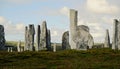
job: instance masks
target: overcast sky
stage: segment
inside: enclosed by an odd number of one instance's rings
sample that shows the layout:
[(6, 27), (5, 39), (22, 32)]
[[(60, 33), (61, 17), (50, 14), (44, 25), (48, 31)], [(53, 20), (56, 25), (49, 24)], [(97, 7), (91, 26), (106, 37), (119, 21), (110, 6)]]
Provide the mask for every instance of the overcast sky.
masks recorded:
[(29, 24), (34, 24), (36, 27), (39, 23), (41, 26), (42, 21), (45, 21), (45, 19), (47, 23), (47, 27), (51, 30), (52, 42), (61, 42), (62, 35), (65, 31), (69, 30), (69, 9), (74, 9), (78, 10), (78, 24), (81, 25), (85, 25), (89, 26), (90, 30), (90, 32), (94, 38), (95, 42), (104, 42), (105, 32), (106, 29), (109, 29), (110, 35), (110, 37), (112, 37), (113, 19), (119, 19), (120, 17), (120, 0), (0, 0), (0, 24), (3, 25), (4, 25), (5, 29), (6, 40), (13, 41), (17, 41), (21, 40), (24, 41), (24, 27), (28, 25)]

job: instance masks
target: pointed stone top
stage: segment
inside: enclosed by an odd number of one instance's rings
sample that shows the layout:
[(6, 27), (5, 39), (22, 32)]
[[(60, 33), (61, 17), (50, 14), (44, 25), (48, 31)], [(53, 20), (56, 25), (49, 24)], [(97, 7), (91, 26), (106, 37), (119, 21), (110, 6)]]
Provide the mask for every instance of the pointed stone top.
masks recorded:
[(4, 27), (3, 26), (3, 25), (0, 24), (0, 26)]
[(27, 26), (24, 27), (27, 28)]
[(107, 28), (106, 31), (109, 31)]
[(35, 31), (34, 24), (29, 24), (29, 33), (34, 34), (35, 34)]
[(40, 26), (39, 23), (38, 26)]
[(43, 26), (47, 27), (46, 21), (43, 21), (42, 26), (43, 28)]

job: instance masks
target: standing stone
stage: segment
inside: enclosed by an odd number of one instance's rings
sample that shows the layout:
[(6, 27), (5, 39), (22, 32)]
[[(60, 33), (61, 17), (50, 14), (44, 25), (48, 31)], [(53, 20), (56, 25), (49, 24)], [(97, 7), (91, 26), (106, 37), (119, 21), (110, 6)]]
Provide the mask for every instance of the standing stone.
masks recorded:
[(47, 30), (47, 50), (50, 51), (51, 49), (51, 39), (50, 30)]
[(77, 11), (72, 9), (70, 11), (70, 37), (69, 35), (70, 39), (69, 41), (71, 48), (72, 49), (83, 50), (87, 50), (88, 48), (92, 48), (93, 44), (94, 46), (94, 41), (92, 36), (89, 32), (89, 27), (84, 25), (81, 25), (77, 26)]
[(21, 46), (21, 52), (23, 52), (24, 51), (24, 47)]
[(20, 52), (21, 52), (21, 41), (19, 41), (17, 47), (17, 51)]
[(28, 50), (29, 42), (28, 37), (29, 39), (28, 27), (26, 25), (25, 30), (25, 44), (24, 49), (27, 50)]
[(40, 33), (41, 35), (40, 25), (38, 25), (37, 28), (36, 41), (36, 45), (35, 50), (38, 51), (39, 51), (40, 43)]
[(35, 25), (31, 24), (29, 26), (29, 33), (28, 31), (29, 37), (29, 51), (34, 51), (34, 39), (35, 31), (34, 26)]
[(6, 47), (8, 48), (8, 52), (13, 52), (13, 47), (11, 46)]
[(8, 52), (10, 52), (10, 47), (6, 47), (8, 48)]
[(46, 21), (43, 21), (42, 26), (41, 34), (40, 43), (40, 50), (46, 50), (47, 42), (47, 28)]
[(119, 51), (120, 47), (120, 22), (116, 19), (114, 20), (113, 29), (113, 36), (112, 49), (118, 49)]
[(69, 31), (65, 31), (67, 32), (63, 33), (62, 40), (62, 48), (63, 50), (68, 49), (70, 49), (69, 40)]
[(107, 28), (106, 33), (104, 45), (105, 48), (111, 48), (110, 45), (110, 39), (109, 34), (109, 30)]
[(5, 50), (5, 36), (4, 29), (3, 25), (0, 25), (0, 50)]
[(54, 43), (53, 48), (53, 52), (56, 52), (56, 43)]
[(10, 47), (10, 52), (13, 52), (13, 47)]
[(76, 10), (70, 9), (70, 33), (69, 31), (70, 35), (69, 38), (70, 36), (69, 40), (70, 38), (69, 42), (71, 47), (71, 49), (76, 49), (76, 43), (73, 41), (75, 33), (76, 33), (76, 28), (77, 30), (76, 26), (77, 28), (77, 16), (78, 12)]

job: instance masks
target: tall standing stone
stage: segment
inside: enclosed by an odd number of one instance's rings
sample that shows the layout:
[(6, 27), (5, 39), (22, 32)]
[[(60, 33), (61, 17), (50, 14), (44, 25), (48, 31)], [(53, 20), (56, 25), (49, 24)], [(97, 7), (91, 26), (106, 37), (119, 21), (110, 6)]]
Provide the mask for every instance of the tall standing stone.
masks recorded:
[(40, 50), (46, 50), (47, 42), (47, 28), (46, 21), (43, 21), (42, 26), (41, 34), (40, 43)]
[(62, 48), (63, 50), (68, 49), (70, 49), (69, 40), (69, 31), (67, 31), (63, 33), (62, 40)]
[(113, 29), (113, 36), (112, 49), (118, 49), (119, 51), (120, 47), (120, 22), (116, 19), (114, 20)]
[(107, 28), (106, 33), (104, 45), (105, 48), (111, 48), (110, 45), (110, 41), (109, 30)]
[(51, 34), (49, 29), (48, 31), (47, 29), (47, 50), (50, 51), (51, 49), (51, 35), (49, 34)]
[(29, 38), (28, 27), (26, 25), (25, 30), (25, 44), (24, 49), (27, 50), (28, 50), (29, 41), (28, 38)]
[(76, 44), (73, 40), (76, 33), (76, 28), (77, 30), (76, 26), (77, 28), (77, 16), (78, 12), (76, 10), (70, 9), (70, 34), (69, 38), (70, 36), (69, 40), (70, 38), (69, 42), (71, 47), (71, 49), (76, 49)]
[(29, 49), (30, 51), (34, 51), (35, 47), (34, 46), (34, 41), (35, 29), (33, 24), (30, 24), (29, 27), (29, 33), (28, 31), (29, 37)]
[(2, 25), (0, 25), (0, 50), (5, 50), (5, 37), (4, 26)]
[(37, 32), (36, 37), (36, 45), (35, 50), (38, 51), (39, 51), (40, 43), (40, 36), (41, 32), (40, 25), (38, 25), (37, 28), (36, 34)]

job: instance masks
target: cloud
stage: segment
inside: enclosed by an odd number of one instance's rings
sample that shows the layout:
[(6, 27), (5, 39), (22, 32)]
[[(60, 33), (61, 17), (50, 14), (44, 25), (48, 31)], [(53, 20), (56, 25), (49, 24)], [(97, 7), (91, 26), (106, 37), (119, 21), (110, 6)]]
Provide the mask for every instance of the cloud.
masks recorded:
[(105, 30), (102, 25), (103, 24), (105, 23), (94, 22), (94, 21), (91, 22), (87, 21), (86, 23), (86, 20), (80, 19), (78, 21), (78, 25), (85, 25), (89, 27), (90, 28), (90, 32), (93, 37), (96, 43), (97, 42), (103, 42), (104, 40), (105, 33), (104, 35), (105, 31)]
[(108, 24), (112, 24), (114, 19), (115, 18), (109, 17), (102, 17), (101, 20), (106, 23)]
[(62, 36), (65, 31), (64, 29), (56, 28), (57, 27), (52, 27), (51, 30), (51, 36), (52, 42), (61, 42), (62, 40)]
[(69, 17), (69, 8), (65, 6), (64, 7), (60, 9), (60, 13), (64, 15)]
[(54, 30), (53, 32), (52, 30), (51, 36), (54, 36), (52, 37), (57, 36), (58, 36), (58, 31)]
[(25, 27), (24, 23), (19, 23), (17, 24), (16, 25), (16, 29), (22, 33), (23, 33)]
[[(22, 39), (25, 37), (22, 35), (24, 34), (24, 30), (25, 26), (24, 23), (18, 23), (14, 24), (13, 22), (9, 20), (4, 17), (0, 16), (0, 24), (4, 26), (5, 30), (6, 40), (11, 40), (16, 39), (15, 37), (19, 36), (23, 36), (23, 37), (17, 39)], [(13, 39), (8, 39), (11, 38)]]
[(107, 0), (87, 0), (87, 9), (92, 12), (99, 13), (112, 14), (120, 12), (119, 11), (118, 7), (114, 5), (108, 3)]

